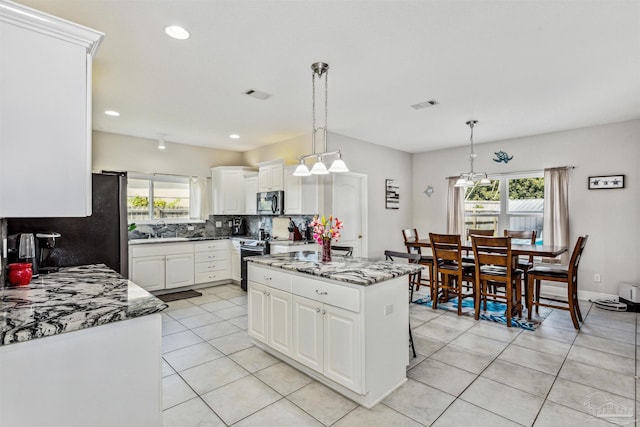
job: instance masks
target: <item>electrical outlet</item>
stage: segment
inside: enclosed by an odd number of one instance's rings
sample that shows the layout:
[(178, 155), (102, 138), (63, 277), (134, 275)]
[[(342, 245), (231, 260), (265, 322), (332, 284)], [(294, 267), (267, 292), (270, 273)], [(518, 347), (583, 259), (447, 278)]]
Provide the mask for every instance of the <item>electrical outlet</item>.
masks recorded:
[(601, 282), (601, 275), (599, 274), (594, 274), (594, 282), (599, 283)]
[(194, 231), (195, 229), (196, 228), (192, 225), (188, 225), (187, 228), (188, 231)]
[(219, 228), (222, 227), (222, 222), (220, 221), (216, 221), (215, 223), (215, 227)]
[(385, 315), (389, 315), (389, 314), (393, 313), (394, 309), (394, 308), (393, 304), (389, 304), (391, 305), (386, 305), (384, 308), (384, 313)]

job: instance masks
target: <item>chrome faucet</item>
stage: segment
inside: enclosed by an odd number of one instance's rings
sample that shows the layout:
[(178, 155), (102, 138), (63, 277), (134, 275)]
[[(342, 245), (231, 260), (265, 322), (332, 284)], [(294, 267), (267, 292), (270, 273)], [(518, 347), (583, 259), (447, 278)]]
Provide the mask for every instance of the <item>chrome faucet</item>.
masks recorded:
[(154, 237), (159, 237), (158, 229), (159, 230), (166, 229), (167, 225), (165, 221), (163, 220), (158, 220), (153, 227)]

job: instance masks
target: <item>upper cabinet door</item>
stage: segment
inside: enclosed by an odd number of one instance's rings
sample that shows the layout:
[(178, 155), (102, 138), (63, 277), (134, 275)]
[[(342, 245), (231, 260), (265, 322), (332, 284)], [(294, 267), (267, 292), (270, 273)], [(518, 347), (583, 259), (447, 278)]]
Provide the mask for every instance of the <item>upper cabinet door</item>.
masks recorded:
[(0, 64), (0, 217), (80, 217), (91, 215), (91, 71), (92, 55), (104, 34), (99, 33), (13, 3), (11, 8), (0, 8), (0, 50), (2, 54)]
[(259, 164), (259, 171), (258, 176), (259, 190), (260, 192), (275, 191), (280, 191), (284, 189), (283, 174), (284, 164), (282, 160), (277, 160)]

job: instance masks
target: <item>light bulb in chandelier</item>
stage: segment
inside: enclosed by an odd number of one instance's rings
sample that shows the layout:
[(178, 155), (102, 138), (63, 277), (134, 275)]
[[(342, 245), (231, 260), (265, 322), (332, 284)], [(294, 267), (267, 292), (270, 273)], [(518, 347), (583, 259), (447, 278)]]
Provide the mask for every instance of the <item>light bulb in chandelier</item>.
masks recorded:
[(311, 174), (316, 175), (324, 175), (329, 174), (329, 172), (326, 167), (322, 160), (321, 156), (318, 156), (316, 162), (312, 168), (310, 172)]
[(312, 174), (311, 173), (306, 165), (304, 161), (304, 159), (300, 159), (299, 165), (298, 165), (293, 174), (295, 176), (303, 176), (301, 177), (309, 176)]

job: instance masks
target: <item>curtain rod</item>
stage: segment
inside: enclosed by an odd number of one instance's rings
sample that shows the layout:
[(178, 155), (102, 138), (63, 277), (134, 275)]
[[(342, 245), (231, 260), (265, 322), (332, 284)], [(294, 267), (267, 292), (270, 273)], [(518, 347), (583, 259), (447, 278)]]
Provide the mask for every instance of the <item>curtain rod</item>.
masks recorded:
[[(491, 174), (487, 174), (488, 177), (497, 176), (506, 176), (513, 175), (528, 174), (544, 172), (546, 170), (575, 169), (575, 166), (561, 166), (557, 167), (554, 167), (542, 169), (534, 170), (515, 171), (511, 172), (497, 173)], [(453, 176), (445, 177), (445, 181), (453, 178), (459, 178), (459, 174), (458, 176)]]

